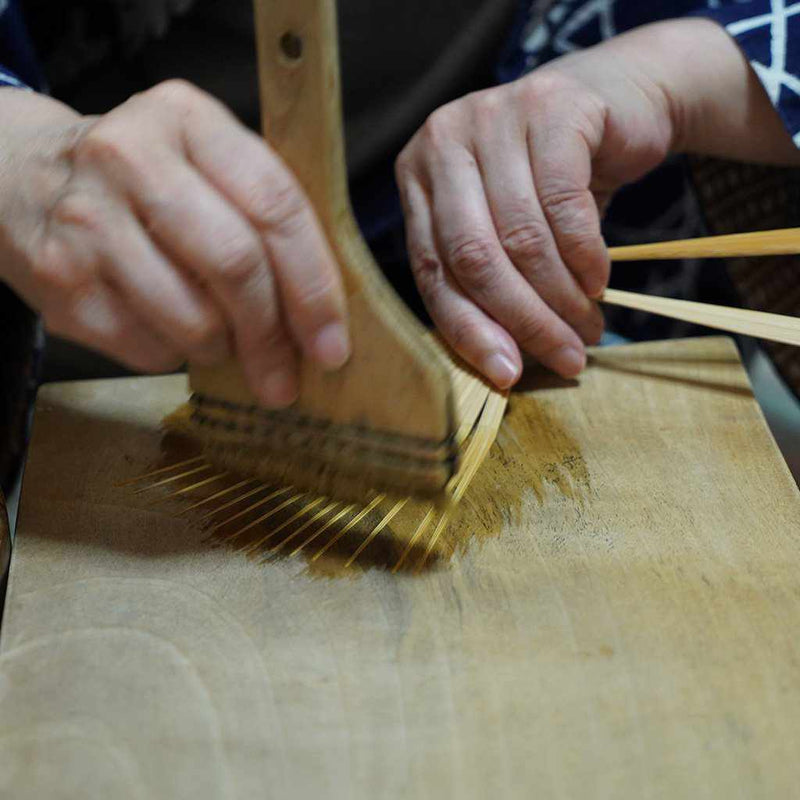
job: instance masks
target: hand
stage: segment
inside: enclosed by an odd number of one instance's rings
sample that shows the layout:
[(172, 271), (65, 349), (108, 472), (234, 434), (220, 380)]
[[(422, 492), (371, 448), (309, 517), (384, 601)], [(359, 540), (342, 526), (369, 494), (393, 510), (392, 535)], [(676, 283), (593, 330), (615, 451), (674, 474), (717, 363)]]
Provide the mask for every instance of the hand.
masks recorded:
[(501, 388), (512, 386), (522, 372), (521, 349), (566, 378), (578, 374), (585, 364), (584, 344), (595, 343), (602, 333), (602, 316), (591, 298), (600, 297), (609, 277), (608, 255), (600, 231), (600, 215), (616, 190), (657, 166), (673, 148), (751, 159), (797, 159), (797, 151), (742, 53), (721, 27), (707, 20), (689, 19), (651, 25), (588, 50), (558, 59), (515, 83), (470, 95), (436, 111), (399, 156), (396, 171), (404, 206), (411, 264), (421, 295), (432, 318), (454, 350)]
[(38, 311), (50, 331), (98, 349), (139, 371), (164, 371), (188, 361), (209, 365), (236, 354), (254, 394), (268, 407), (289, 405), (298, 393), (298, 358), (306, 357), (331, 370), (340, 367), (350, 355), (344, 295), (339, 272), (316, 217), (294, 177), (264, 141), (240, 125), (219, 103), (186, 83), (168, 82), (137, 96), (101, 118), (83, 118), (52, 99), (10, 89), (0, 90), (3, 118), (16, 120), (0, 133), (0, 275)]

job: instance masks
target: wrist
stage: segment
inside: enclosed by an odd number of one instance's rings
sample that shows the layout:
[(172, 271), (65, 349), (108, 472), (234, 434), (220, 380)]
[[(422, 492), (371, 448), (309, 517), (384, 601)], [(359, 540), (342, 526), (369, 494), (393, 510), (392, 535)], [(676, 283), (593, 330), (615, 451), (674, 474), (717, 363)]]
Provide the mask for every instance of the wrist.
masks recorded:
[(619, 50), (618, 55), (631, 58), (639, 81), (653, 87), (661, 97), (661, 103), (668, 117), (671, 131), (671, 152), (709, 155), (737, 160), (787, 164), (799, 162), (800, 154), (744, 53), (724, 28), (713, 20), (699, 16), (661, 22), (642, 27), (611, 41)]

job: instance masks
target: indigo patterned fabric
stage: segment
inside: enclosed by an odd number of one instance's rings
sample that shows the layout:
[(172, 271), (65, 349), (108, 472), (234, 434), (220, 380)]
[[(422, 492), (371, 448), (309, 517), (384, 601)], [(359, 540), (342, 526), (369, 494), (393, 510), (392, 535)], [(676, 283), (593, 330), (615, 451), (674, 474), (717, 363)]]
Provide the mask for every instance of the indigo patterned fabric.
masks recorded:
[(10, 86), (19, 88), (28, 87), (40, 90), (44, 88), (44, 81), (21, 15), (17, 0), (0, 0), (0, 86)]
[(499, 72), (503, 81), (511, 80), (558, 56), (589, 47), (613, 36), (651, 22), (692, 15), (704, 16), (718, 21), (739, 44), (747, 56), (788, 128), (800, 147), (800, 2), (789, 3), (784, 0), (559, 0), (542, 16), (533, 12), (541, 3), (534, 3), (524, 18)]

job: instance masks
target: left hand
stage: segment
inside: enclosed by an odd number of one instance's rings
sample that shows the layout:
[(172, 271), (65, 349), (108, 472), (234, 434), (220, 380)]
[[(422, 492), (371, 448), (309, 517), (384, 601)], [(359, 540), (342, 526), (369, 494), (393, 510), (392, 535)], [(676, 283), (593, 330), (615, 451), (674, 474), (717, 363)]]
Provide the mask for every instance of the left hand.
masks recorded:
[(499, 387), (508, 388), (522, 372), (520, 348), (565, 377), (574, 377), (585, 365), (584, 344), (596, 344), (603, 330), (603, 317), (593, 300), (604, 288), (610, 269), (600, 230), (598, 206), (590, 187), (592, 154), (604, 124), (602, 104), (580, 87), (556, 76), (552, 79), (529, 79), (467, 96), (436, 111), (408, 145), (396, 163), (406, 221), (410, 261), (421, 296), (436, 326), (458, 353)]
[(511, 84), (469, 95), (434, 112), (399, 157), (396, 170), (405, 212), (410, 259), (420, 293), (433, 320), (453, 349), (502, 389), (514, 384), (522, 371), (521, 349), (566, 378), (578, 375), (585, 363), (585, 345), (598, 342), (604, 323), (594, 299), (602, 294), (609, 276), (609, 259), (600, 229), (600, 215), (616, 190), (658, 166), (671, 151), (702, 153), (741, 160), (793, 164), (800, 162), (800, 155), (745, 56), (723, 28), (710, 20), (689, 18), (648, 25), (593, 47), (558, 59)]

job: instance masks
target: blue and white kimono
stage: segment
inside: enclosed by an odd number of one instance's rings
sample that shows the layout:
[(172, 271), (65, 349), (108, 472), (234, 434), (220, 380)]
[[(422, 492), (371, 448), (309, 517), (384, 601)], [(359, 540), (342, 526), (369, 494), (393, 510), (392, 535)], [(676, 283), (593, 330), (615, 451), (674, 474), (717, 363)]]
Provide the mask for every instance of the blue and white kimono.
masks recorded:
[(800, 147), (800, 3), (790, 3), (783, 0), (556, 0), (542, 17), (533, 13), (538, 3), (529, 4), (519, 18), (516, 29), (499, 70), (501, 81), (512, 80), (544, 63), (565, 54), (589, 47), (618, 34), (649, 23), (678, 17), (701, 16), (718, 21), (738, 43), (748, 58), (787, 127)]

